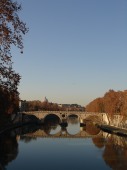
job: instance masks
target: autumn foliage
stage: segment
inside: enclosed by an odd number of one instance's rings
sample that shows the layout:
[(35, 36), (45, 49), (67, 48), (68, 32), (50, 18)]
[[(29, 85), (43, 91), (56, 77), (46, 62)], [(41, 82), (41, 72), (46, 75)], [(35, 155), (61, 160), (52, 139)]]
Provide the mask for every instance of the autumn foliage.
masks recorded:
[[(28, 30), (25, 23), (21, 21), (18, 15), (18, 13), (21, 9), (21, 4), (20, 6), (17, 2), (13, 2), (12, 0), (0, 0), (0, 108), (4, 109), (5, 105), (8, 109), (9, 105), (11, 107), (9, 113), (10, 113), (12, 109), (13, 111), (12, 106), (14, 104), (10, 104), (9, 102), (16, 101), (11, 99), (14, 98), (15, 95), (17, 100), (19, 94), (17, 89), (20, 81), (20, 75), (13, 70), (12, 64), (13, 64), (12, 60), (11, 49), (14, 45), (15, 46), (21, 50), (21, 54), (23, 50), (23, 42), (22, 35), (26, 33)], [(3, 105), (3, 101), (7, 104)], [(9, 110), (7, 109), (4, 111)]]
[(15, 113), (18, 111), (19, 107), (19, 98), (15, 93), (11, 92), (10, 93), (7, 89), (3, 89), (1, 86), (0, 89), (0, 112), (1, 114), (4, 113), (8, 114)]
[(105, 93), (105, 95), (101, 98), (97, 98), (91, 102), (86, 106), (86, 111), (91, 112), (97, 112), (104, 113), (102, 112), (109, 113), (111, 115), (116, 114), (127, 115), (127, 90), (123, 91), (119, 91), (109, 90), (109, 91)]
[(33, 111), (44, 110), (57, 111), (61, 109), (58, 105), (59, 104), (49, 102), (47, 101), (42, 102), (38, 100), (34, 100), (36, 101), (27, 101), (26, 104), (25, 108), (27, 108), (24, 110), (29, 111)]

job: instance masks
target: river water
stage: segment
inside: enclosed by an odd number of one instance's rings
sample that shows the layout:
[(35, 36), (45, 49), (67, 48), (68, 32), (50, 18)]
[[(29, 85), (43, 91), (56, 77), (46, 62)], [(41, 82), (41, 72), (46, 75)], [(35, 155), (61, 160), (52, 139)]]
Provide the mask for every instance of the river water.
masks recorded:
[(103, 132), (98, 129), (89, 123), (84, 127), (80, 127), (80, 124), (76, 118), (69, 118), (67, 127), (61, 127), (55, 120), (54, 123), (49, 121), (45, 123), (45, 125), (39, 127), (35, 126), (25, 126), (21, 128), (16, 129), (5, 134), (0, 137), (0, 170), (62, 170), (106, 170), (110, 169), (119, 170), (127, 170), (127, 138), (120, 137)]

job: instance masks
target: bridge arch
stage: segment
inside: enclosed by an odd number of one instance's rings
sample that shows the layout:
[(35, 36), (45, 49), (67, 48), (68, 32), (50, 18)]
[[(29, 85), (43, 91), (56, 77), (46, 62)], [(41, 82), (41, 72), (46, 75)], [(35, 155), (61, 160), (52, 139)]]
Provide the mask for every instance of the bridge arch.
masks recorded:
[(57, 132), (58, 134), (61, 129), (61, 128), (59, 124), (61, 123), (61, 120), (59, 116), (55, 114), (51, 113), (49, 114), (48, 114), (44, 117), (43, 121), (44, 125), (43, 123), (43, 128), (44, 132), (48, 135), (51, 135), (52, 136), (57, 134)]
[(57, 114), (53, 113), (50, 113), (50, 112), (43, 117), (43, 121), (47, 120), (45, 119), (51, 119), (49, 120), (55, 119), (59, 120), (59, 123), (61, 123), (62, 119), (61, 121), (61, 116), (60, 115), (56, 113)]
[(70, 113), (67, 115), (67, 119), (71, 117), (74, 117), (80, 119), (80, 115), (75, 113)]
[(106, 124), (109, 124), (109, 119), (106, 113), (100, 113), (90, 112), (86, 112), (70, 111), (31, 111), (27, 112), (21, 112), (22, 115), (23, 113), (29, 115), (34, 115), (39, 119), (43, 121), (47, 115), (51, 114), (56, 115), (60, 118), (61, 122), (63, 121), (65, 122), (67, 120), (68, 116), (73, 115), (77, 115), (81, 123), (84, 121), (82, 120), (86, 120), (90, 119), (89, 120), (94, 116), (96, 116), (96, 120), (98, 120)]

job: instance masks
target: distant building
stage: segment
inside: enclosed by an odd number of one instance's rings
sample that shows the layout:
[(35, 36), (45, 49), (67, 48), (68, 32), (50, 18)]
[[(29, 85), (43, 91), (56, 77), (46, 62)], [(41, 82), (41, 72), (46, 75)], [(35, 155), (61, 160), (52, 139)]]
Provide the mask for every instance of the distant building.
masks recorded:
[(59, 104), (58, 106), (62, 108), (64, 108), (64, 110), (69, 111), (85, 111), (85, 107), (80, 106), (82, 105), (74, 104)]
[(45, 96), (44, 101), (44, 102), (48, 102), (48, 100)]
[(58, 104), (58, 106), (62, 108), (64, 106), (62, 104)]

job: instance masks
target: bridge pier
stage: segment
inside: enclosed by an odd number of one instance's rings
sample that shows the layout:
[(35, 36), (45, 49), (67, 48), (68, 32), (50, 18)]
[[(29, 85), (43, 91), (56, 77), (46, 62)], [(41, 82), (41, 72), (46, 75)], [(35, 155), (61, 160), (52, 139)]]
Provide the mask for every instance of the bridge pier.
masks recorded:
[(82, 118), (80, 118), (80, 123), (84, 123)]

